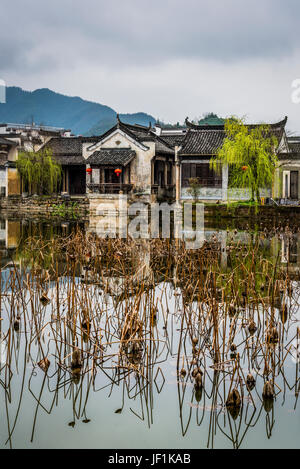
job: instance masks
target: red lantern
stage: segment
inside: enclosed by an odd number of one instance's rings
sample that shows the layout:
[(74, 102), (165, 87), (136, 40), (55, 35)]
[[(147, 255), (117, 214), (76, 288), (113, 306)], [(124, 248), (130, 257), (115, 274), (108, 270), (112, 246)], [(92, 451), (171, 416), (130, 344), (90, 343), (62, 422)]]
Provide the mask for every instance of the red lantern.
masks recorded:
[(248, 166), (243, 166), (242, 168), (242, 172), (243, 170), (244, 172), (248, 170)]
[(115, 171), (114, 171), (118, 178), (121, 174), (122, 172), (122, 170), (120, 169), (115, 169)]
[(86, 170), (87, 174), (91, 175), (92, 173), (92, 168), (87, 168)]

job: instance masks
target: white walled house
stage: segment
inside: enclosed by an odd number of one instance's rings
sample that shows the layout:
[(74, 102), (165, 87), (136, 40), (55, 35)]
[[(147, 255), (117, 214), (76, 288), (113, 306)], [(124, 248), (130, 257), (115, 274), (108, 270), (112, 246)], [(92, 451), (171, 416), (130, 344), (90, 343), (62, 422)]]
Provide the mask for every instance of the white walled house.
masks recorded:
[(63, 170), (63, 184), (62, 191), (72, 195), (113, 194), (117, 195), (121, 192), (128, 194), (145, 196), (150, 200), (151, 196), (160, 197), (174, 198), (175, 194), (174, 165), (174, 149), (158, 136), (152, 127), (124, 124), (118, 119), (117, 124), (102, 136), (88, 137), (57, 137), (48, 142), (45, 147), (52, 149), (54, 157), (61, 163)]
[(92, 170), (90, 180), (87, 184), (89, 191), (94, 191), (118, 193), (121, 188), (124, 193), (132, 192), (138, 194), (151, 196), (153, 194), (164, 196), (173, 196), (174, 182), (173, 168), (174, 164), (174, 150), (159, 137), (155, 133), (151, 127), (147, 128), (142, 126), (124, 124), (118, 119), (117, 125), (99, 138), (97, 142), (86, 149), (86, 162)]
[[(205, 201), (221, 201), (225, 202), (229, 199), (234, 200), (249, 200), (251, 196), (249, 191), (241, 189), (233, 188), (229, 186), (229, 171), (227, 166), (223, 165), (219, 173), (215, 173), (210, 167), (210, 160), (217, 155), (218, 150), (222, 147), (226, 134), (224, 125), (197, 125), (190, 123), (186, 118), (186, 124), (187, 130), (182, 133), (182, 141), (177, 135), (178, 155), (180, 163), (180, 200), (187, 200), (192, 198), (190, 191), (190, 178), (197, 178), (201, 188), (199, 194), (199, 199)], [(277, 152), (279, 157), (281, 151), (289, 152), (285, 129), (287, 118), (275, 124), (270, 124), (270, 133), (277, 138), (279, 145)], [(273, 197), (273, 188), (261, 190), (261, 195), (265, 197)]]
[[(152, 201), (156, 199), (185, 201), (191, 199), (190, 179), (198, 179), (200, 188), (199, 200), (210, 202), (233, 200), (245, 200), (251, 198), (248, 191), (229, 187), (230, 174), (227, 167), (223, 166), (218, 174), (210, 169), (210, 160), (217, 155), (218, 150), (222, 147), (226, 134), (224, 125), (195, 125), (186, 119), (185, 126), (165, 130), (158, 124), (154, 128), (123, 123), (118, 116), (116, 125), (101, 136), (83, 137), (71, 136), (69, 130), (14, 124), (0, 124), (0, 186), (1, 196), (22, 194), (22, 185), (15, 166), (19, 150), (36, 151), (42, 148), (51, 150), (55, 159), (62, 165), (62, 180), (60, 192), (72, 196), (93, 197), (99, 195), (118, 196), (120, 192)], [(289, 199), (297, 201), (300, 199), (300, 138), (287, 138), (285, 130), (287, 118), (270, 126), (270, 131), (279, 141), (277, 152), (280, 163), (273, 186), (263, 191), (261, 196)]]

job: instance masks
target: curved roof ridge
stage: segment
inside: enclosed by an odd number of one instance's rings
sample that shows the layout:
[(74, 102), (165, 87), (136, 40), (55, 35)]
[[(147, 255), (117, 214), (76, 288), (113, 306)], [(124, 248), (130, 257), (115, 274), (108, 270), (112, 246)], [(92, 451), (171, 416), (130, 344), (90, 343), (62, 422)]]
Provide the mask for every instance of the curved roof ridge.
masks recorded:
[(4, 137), (0, 137), (0, 144), (11, 146), (16, 146), (18, 145), (17, 142), (11, 140)]
[(185, 135), (185, 136), (182, 142), (181, 147), (183, 149), (188, 139), (191, 132), (191, 129), (189, 128)]
[(151, 132), (153, 136), (156, 140), (160, 142), (164, 145), (171, 150), (174, 150), (171, 145), (162, 138), (159, 136), (155, 134), (155, 132), (151, 131), (153, 132)]
[[(197, 130), (222, 130), (226, 129), (224, 124), (214, 125), (209, 125), (207, 124), (203, 125), (195, 124), (189, 121), (188, 116), (185, 120), (185, 122), (186, 126), (190, 129)], [(264, 124), (269, 126), (272, 128), (283, 128), (287, 125), (288, 118), (286, 115), (285, 118), (282, 120), (278, 122), (269, 124)], [(251, 128), (256, 127), (260, 125), (264, 125), (263, 123), (261, 124), (245, 124), (246, 126)]]
[(188, 116), (185, 120), (185, 123), (188, 128), (188, 129), (199, 130), (224, 130), (225, 126), (224, 124), (213, 125), (205, 124), (204, 125), (194, 124), (193, 122), (189, 121)]
[(133, 124), (122, 122), (120, 118), (119, 114), (117, 114), (117, 123), (126, 127), (130, 127), (134, 129), (139, 130), (149, 131), (152, 127), (151, 123), (150, 121), (149, 126), (145, 126), (138, 124)]

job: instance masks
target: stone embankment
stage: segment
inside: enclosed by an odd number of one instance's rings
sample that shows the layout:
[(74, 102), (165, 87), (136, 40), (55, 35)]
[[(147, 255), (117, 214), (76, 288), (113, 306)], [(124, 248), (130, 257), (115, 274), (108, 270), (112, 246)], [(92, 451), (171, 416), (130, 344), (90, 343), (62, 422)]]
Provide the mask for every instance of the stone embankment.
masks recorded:
[(89, 213), (89, 200), (85, 197), (73, 197), (68, 200), (58, 196), (48, 197), (37, 197), (35, 196), (24, 198), (20, 196), (16, 196), (12, 197), (0, 198), (0, 214), (5, 215), (24, 216), (37, 217), (51, 215), (64, 217), (68, 217), (68, 215), (73, 218), (85, 218)]

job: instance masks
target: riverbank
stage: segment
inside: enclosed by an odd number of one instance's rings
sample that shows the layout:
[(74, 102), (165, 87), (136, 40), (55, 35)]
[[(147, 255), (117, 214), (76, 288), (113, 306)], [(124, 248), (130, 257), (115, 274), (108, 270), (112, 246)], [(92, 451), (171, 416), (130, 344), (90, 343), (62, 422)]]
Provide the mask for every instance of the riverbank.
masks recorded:
[(72, 197), (68, 199), (58, 196), (47, 197), (35, 196), (25, 198), (20, 196), (16, 196), (12, 197), (0, 198), (0, 214), (11, 216), (23, 216), (38, 217), (51, 215), (57, 217), (75, 219), (83, 219), (88, 217), (89, 213), (89, 199), (86, 197)]
[(236, 205), (205, 205), (205, 227), (212, 226), (222, 229), (255, 230), (262, 228), (273, 229), (274, 226), (280, 229), (280, 227), (284, 228), (289, 227), (294, 231), (300, 227), (300, 206), (247, 206), (244, 204)]
[[(223, 204), (218, 205), (214, 204), (205, 204), (205, 225), (233, 227), (243, 229), (250, 227), (255, 227), (259, 224), (272, 225), (279, 222), (282, 226), (300, 225), (300, 206), (250, 206), (243, 203), (231, 205)], [(90, 201), (88, 197), (81, 196), (74, 196), (69, 199), (59, 196), (45, 197), (35, 196), (24, 198), (20, 196), (0, 198), (0, 214), (3, 216), (16, 217), (46, 217), (50, 216), (67, 219), (75, 219), (80, 221), (87, 220), (91, 214), (90, 211)]]

